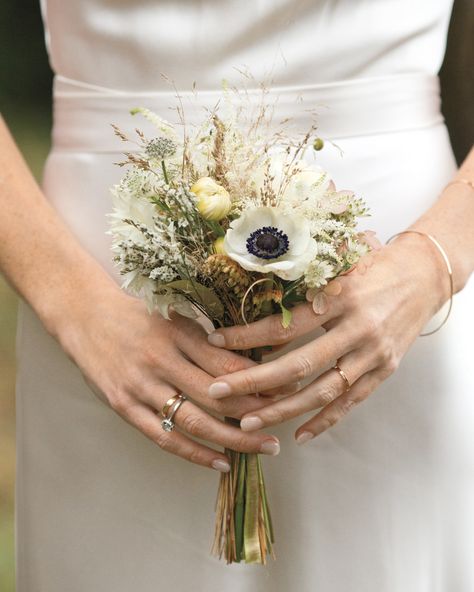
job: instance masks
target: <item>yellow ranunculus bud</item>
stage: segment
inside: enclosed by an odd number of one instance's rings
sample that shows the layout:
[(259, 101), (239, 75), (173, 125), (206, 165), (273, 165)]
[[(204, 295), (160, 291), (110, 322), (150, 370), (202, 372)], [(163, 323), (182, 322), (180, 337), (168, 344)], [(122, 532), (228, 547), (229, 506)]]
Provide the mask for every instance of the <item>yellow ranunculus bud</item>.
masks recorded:
[(214, 249), (214, 253), (224, 255), (227, 253), (226, 252), (224, 248), (224, 237), (220, 237), (215, 240), (213, 245)]
[(196, 194), (198, 199), (197, 208), (204, 219), (215, 221), (219, 221), (229, 213), (231, 206), (231, 200), (229, 194), (225, 188), (220, 185), (210, 177), (202, 177), (191, 187), (191, 191)]

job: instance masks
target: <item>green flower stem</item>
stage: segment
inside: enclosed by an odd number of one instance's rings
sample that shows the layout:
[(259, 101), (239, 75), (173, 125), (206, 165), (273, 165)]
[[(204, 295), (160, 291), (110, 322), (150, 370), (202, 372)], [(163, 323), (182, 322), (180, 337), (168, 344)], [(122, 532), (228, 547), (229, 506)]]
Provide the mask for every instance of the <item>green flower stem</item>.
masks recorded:
[(243, 546), (244, 524), (244, 502), (245, 482), (246, 460), (246, 454), (244, 453), (237, 454), (236, 457), (239, 460), (234, 461), (239, 463), (237, 490), (234, 513), (235, 533), (236, 557), (236, 561), (239, 562), (243, 557)]
[(218, 237), (224, 237), (226, 233), (224, 229), (218, 222), (210, 220), (205, 220), (206, 223), (210, 230)]
[(164, 179), (167, 185), (169, 185), (169, 180), (164, 160), (161, 160), (161, 165), (163, 173)]
[(258, 455), (253, 453), (248, 453), (246, 461), (245, 505), (244, 526), (244, 554), (246, 563), (263, 563), (262, 559), (259, 537), (258, 521), (259, 511), (259, 488), (257, 459)]
[(258, 457), (257, 460), (259, 482), (259, 486), (263, 509), (265, 525), (265, 531), (267, 535), (267, 542), (269, 549), (271, 546), (274, 542), (274, 534), (272, 521), (267, 498), (262, 466), (260, 457)]

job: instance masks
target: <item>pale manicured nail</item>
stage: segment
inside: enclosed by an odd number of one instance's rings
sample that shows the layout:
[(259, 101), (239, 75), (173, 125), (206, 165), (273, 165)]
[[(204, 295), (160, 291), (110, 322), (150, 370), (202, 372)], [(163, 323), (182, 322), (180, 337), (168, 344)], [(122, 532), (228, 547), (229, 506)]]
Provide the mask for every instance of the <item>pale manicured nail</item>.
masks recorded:
[(264, 442), (263, 442), (260, 449), (260, 452), (264, 454), (272, 455), (274, 456), (279, 454), (280, 450), (280, 443), (274, 440), (268, 440)]
[(303, 432), (297, 437), (296, 442), (298, 445), (302, 445), (312, 439), (315, 436), (310, 432), (306, 431), (304, 432)]
[(223, 472), (229, 472), (230, 470), (230, 464), (227, 462), (221, 459), (215, 459), (212, 463), (212, 467), (217, 470)]
[(245, 418), (240, 421), (240, 426), (243, 431), (251, 431), (259, 429), (263, 426), (263, 422), (260, 418), (255, 416)]
[(218, 347), (225, 347), (225, 340), (224, 336), (218, 333), (215, 332), (208, 335), (208, 342), (212, 345)]
[(227, 383), (223, 382), (217, 382), (210, 385), (208, 392), (209, 396), (215, 398), (220, 398), (231, 394), (231, 388)]

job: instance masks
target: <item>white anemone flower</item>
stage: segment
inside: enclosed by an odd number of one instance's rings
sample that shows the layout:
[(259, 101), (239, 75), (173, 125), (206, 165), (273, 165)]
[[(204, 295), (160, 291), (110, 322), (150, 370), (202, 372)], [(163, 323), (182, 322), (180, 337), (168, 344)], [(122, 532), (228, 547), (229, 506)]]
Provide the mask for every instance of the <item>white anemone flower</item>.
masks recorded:
[(286, 280), (295, 280), (301, 277), (317, 252), (317, 244), (310, 234), (310, 228), (307, 220), (296, 214), (287, 215), (281, 209), (262, 206), (244, 211), (241, 216), (232, 222), (224, 237), (224, 249), (228, 256), (237, 262), (246, 270), (264, 273), (272, 272), (279, 277)]

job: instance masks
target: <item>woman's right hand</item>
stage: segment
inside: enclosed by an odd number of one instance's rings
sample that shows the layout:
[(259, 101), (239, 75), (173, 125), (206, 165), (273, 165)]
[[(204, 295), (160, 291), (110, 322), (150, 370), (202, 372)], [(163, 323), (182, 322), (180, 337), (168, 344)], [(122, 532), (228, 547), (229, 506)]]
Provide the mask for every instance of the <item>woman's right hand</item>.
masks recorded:
[[(195, 321), (173, 314), (172, 320), (165, 320), (157, 314), (149, 314), (143, 302), (117, 289), (102, 295), (99, 302), (87, 303), (80, 323), (68, 321), (56, 335), (64, 349), (78, 366), (94, 392), (124, 419), (134, 426), (164, 450), (198, 464), (226, 472), (230, 467), (228, 458), (222, 453), (189, 437), (193, 436), (211, 443), (238, 451), (276, 455), (279, 451), (279, 439), (264, 433), (245, 433), (238, 427), (225, 423), (213, 415), (239, 417), (273, 402), (267, 397), (237, 397), (214, 401), (208, 395), (209, 386), (217, 376), (246, 368), (256, 363), (240, 355), (209, 345), (205, 329)], [(179, 429), (168, 432), (163, 430), (159, 413), (168, 398), (182, 392), (189, 397), (179, 408), (173, 419)]]
[[(215, 376), (244, 368), (253, 362), (208, 345), (205, 331), (196, 323), (185, 319), (163, 320), (156, 315), (149, 315), (143, 303), (125, 294), (97, 261), (84, 248), (47, 200), (33, 178), (0, 115), (0, 168), (2, 172), (0, 198), (0, 268), (14, 287), (30, 305), (50, 334), (54, 336), (81, 370), (87, 382), (118, 413), (164, 449), (198, 464), (228, 471), (228, 460), (224, 454), (193, 440), (188, 434), (237, 451), (278, 453), (278, 441), (267, 434), (246, 434), (237, 427), (225, 424), (197, 405), (201, 405), (218, 414), (238, 417), (271, 402), (254, 396), (222, 402), (212, 401), (206, 393)], [(165, 432), (157, 415), (168, 398), (182, 391), (190, 397), (176, 412), (176, 424), (182, 431)]]

